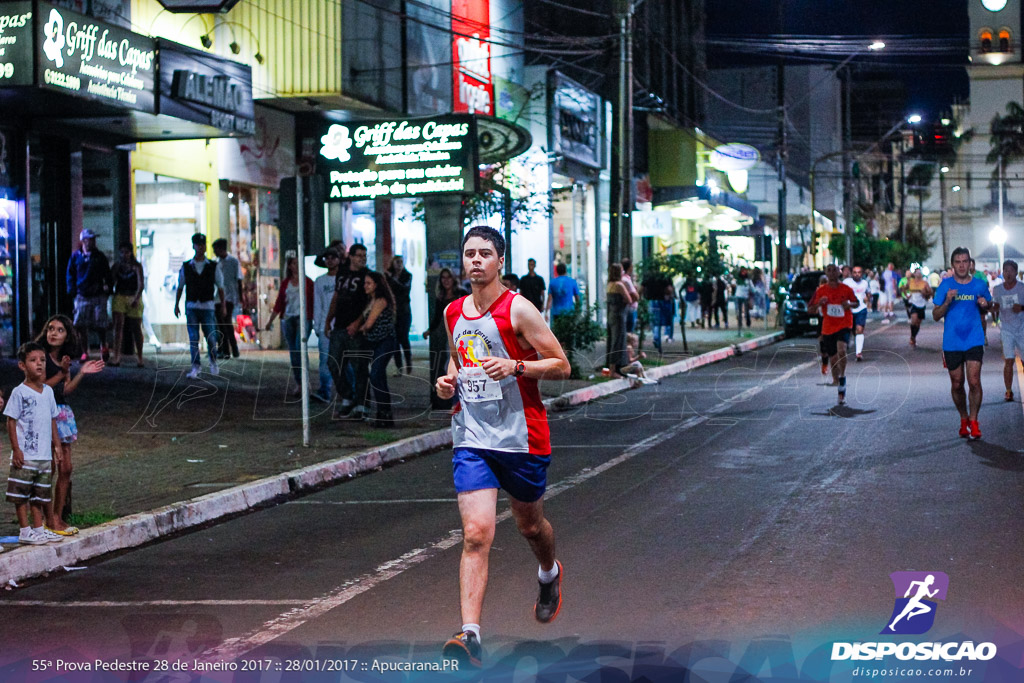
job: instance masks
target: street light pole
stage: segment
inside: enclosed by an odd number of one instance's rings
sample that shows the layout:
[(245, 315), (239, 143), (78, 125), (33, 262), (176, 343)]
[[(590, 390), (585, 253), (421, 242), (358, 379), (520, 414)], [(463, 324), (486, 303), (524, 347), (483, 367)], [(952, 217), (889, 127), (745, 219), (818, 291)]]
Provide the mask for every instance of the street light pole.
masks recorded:
[(853, 213), (852, 203), (853, 199), (851, 166), (852, 160), (850, 155), (852, 144), (851, 101), (852, 90), (850, 65), (846, 69), (846, 81), (844, 108), (843, 176), (844, 182), (844, 207), (845, 261), (852, 269), (854, 258), (853, 242), (854, 236)]
[(617, 201), (614, 206), (615, 216), (614, 226), (609, 241), (609, 263), (615, 263), (630, 255), (632, 243), (631, 224), (631, 215), (633, 203), (632, 181), (633, 133), (633, 86), (632, 30), (634, 5), (632, 0), (618, 0), (619, 28), (619, 72), (618, 117), (617, 123), (619, 150), (617, 170), (618, 176)]

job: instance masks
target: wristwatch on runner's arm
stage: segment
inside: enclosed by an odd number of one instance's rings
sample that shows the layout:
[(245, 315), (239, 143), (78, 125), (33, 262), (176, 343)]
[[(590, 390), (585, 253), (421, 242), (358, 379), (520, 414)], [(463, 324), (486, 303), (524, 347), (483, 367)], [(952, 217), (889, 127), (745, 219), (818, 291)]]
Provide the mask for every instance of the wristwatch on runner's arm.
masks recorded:
[(513, 375), (516, 377), (520, 377), (524, 375), (526, 371), (525, 364), (522, 360), (518, 360), (516, 363)]

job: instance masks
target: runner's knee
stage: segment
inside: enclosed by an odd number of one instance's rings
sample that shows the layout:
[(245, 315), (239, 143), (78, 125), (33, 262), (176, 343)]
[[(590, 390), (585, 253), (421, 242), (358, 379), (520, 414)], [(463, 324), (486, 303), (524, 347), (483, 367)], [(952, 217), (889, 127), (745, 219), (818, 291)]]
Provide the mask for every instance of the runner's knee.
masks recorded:
[(530, 539), (535, 538), (541, 534), (544, 520), (542, 519), (521, 519), (517, 520), (517, 526), (520, 533), (524, 538)]
[(464, 525), (463, 533), (464, 539), (464, 546), (466, 550), (471, 552), (487, 550), (490, 546), (494, 536), (494, 527), (490, 524), (484, 524), (472, 521), (467, 521)]

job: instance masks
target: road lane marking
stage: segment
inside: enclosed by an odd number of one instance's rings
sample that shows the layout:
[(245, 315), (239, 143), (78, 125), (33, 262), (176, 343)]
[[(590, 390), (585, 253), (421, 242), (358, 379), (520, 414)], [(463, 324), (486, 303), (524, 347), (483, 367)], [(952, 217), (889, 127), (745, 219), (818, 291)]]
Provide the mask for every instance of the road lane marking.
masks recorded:
[[(462, 543), (462, 529), (454, 529), (433, 543), (412, 550), (379, 566), (374, 570), (347, 582), (322, 596), (272, 618), (259, 627), (242, 636), (229, 639), (195, 657), (201, 661), (233, 661), (323, 615), (423, 562)], [(735, 403), (748, 400), (770, 387), (788, 380), (801, 371), (816, 366), (816, 359), (795, 366), (778, 377), (749, 388), (731, 399), (713, 406), (702, 415), (695, 416), (648, 437), (631, 446), (614, 458), (594, 467), (587, 468), (549, 487), (544, 497), (548, 500), (680, 434), (709, 420), (713, 416), (726, 410)], [(496, 524), (510, 519), (513, 515), (509, 509), (496, 515)]]
[(302, 500), (288, 501), (285, 505), (363, 505), (386, 504), (416, 504), (439, 503), (457, 503), (457, 498), (429, 498), (425, 499), (382, 499), (360, 500), (335, 501), (319, 500)]
[(151, 600), (129, 601), (54, 601), (32, 600), (8, 600), (0, 601), (0, 607), (46, 607), (69, 608), (124, 608), (162, 606), (277, 606), (300, 605), (308, 603), (306, 599), (254, 600)]

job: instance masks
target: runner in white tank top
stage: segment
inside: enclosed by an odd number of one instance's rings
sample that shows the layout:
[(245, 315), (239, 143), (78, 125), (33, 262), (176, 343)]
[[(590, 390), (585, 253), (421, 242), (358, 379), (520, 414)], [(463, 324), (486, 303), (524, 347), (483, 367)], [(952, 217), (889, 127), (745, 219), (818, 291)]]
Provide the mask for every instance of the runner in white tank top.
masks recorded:
[(528, 541), (539, 563), (540, 594), (534, 606), (535, 618), (544, 624), (555, 619), (561, 607), (562, 566), (556, 559), (552, 526), (543, 515), (543, 501), (550, 450), (547, 421), (537, 385), (538, 379), (566, 379), (571, 369), (562, 348), (534, 305), (503, 287), (499, 279), (504, 265), (505, 240), (497, 231), (483, 225), (470, 229), (463, 241), (463, 272), (469, 275), (473, 293), (451, 303), (445, 311), (451, 355), (447, 374), (437, 379), (435, 392), (443, 400), (459, 394), (453, 417), (453, 470), (463, 527), (464, 543), (460, 566), (460, 596), (463, 627), (443, 647), (443, 655), (477, 667), (481, 666), (480, 619), (487, 580), (489, 552), (495, 529), (498, 488), (505, 488), (518, 529)]

